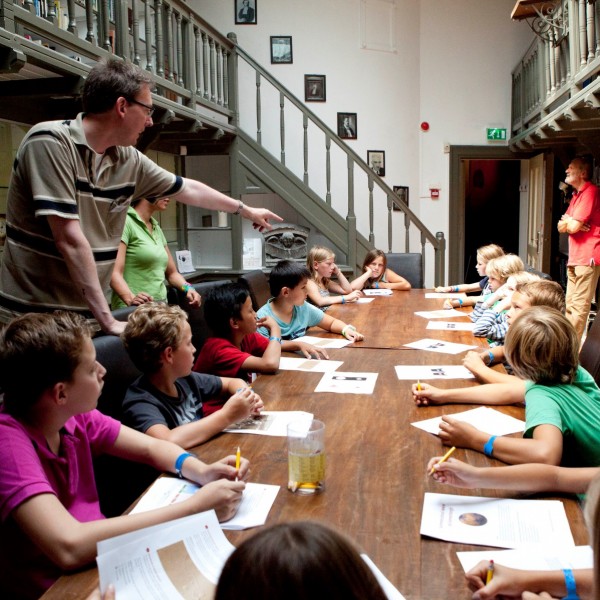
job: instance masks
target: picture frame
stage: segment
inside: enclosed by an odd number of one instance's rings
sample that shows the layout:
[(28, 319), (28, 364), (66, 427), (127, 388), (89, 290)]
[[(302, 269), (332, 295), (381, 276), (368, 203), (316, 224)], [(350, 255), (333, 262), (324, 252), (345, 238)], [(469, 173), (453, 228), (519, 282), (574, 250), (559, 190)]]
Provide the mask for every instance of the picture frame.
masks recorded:
[(367, 150), (367, 163), (372, 170), (373, 170), (375, 174), (381, 177), (385, 177), (385, 151), (381, 150)]
[(234, 0), (234, 16), (236, 25), (257, 25), (257, 4), (258, 0)]
[[(409, 208), (409, 186), (404, 186), (394, 185), (393, 190), (400, 198), (406, 205)], [(402, 210), (393, 203), (393, 211), (400, 211)]]
[(337, 112), (337, 130), (338, 136), (342, 139), (357, 139), (357, 113), (343, 113)]
[(270, 42), (271, 64), (293, 64), (293, 57), (292, 36), (283, 36), (270, 36)]
[(326, 102), (326, 75), (319, 75), (311, 74), (304, 76), (305, 102)]

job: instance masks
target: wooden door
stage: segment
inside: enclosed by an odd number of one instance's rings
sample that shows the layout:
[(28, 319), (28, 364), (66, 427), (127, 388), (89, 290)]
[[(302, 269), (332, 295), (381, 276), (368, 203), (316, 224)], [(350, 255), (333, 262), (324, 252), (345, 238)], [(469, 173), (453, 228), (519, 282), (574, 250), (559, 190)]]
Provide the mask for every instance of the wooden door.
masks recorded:
[(545, 230), (553, 224), (546, 222), (545, 197), (545, 186), (546, 182), (544, 154), (539, 154), (529, 160), (529, 183), (528, 206), (527, 243), (527, 265), (544, 272), (544, 266), (550, 261), (544, 259), (548, 249), (544, 239), (548, 237)]

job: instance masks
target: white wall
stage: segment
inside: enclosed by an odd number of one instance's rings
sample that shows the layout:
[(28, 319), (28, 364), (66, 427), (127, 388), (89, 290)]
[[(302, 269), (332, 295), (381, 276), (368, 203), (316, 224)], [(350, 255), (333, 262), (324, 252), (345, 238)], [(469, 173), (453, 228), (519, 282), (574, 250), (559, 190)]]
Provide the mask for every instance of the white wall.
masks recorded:
[[(335, 131), (337, 112), (356, 112), (358, 116), (358, 139), (346, 142), (364, 159), (368, 149), (386, 150), (386, 182), (390, 185), (408, 185), (410, 189), (410, 207), (434, 233), (448, 230), (448, 154), (444, 154), (444, 143), (460, 145), (486, 145), (485, 130), (489, 125), (510, 129), (511, 71), (531, 41), (532, 35), (526, 24), (512, 22), (509, 16), (515, 0), (364, 0), (375, 27), (369, 31), (369, 38), (385, 40), (387, 31), (379, 16), (392, 8), (396, 52), (361, 49), (360, 0), (306, 0), (302, 2), (283, 0), (257, 0), (257, 25), (234, 25), (234, 0), (190, 0), (191, 6), (222, 33), (236, 32), (240, 46), (271, 72), (299, 98), (304, 99), (304, 74), (325, 74), (327, 78), (327, 102), (310, 104), (310, 108)], [(291, 35), (293, 40), (293, 65), (270, 65), (270, 35)], [(429, 200), (429, 185), (441, 185), (440, 200)], [(427, 121), (431, 127), (427, 134), (420, 131), (421, 121)], [(361, 198), (356, 198), (357, 205), (367, 203)], [(359, 221), (365, 215), (357, 207)]]

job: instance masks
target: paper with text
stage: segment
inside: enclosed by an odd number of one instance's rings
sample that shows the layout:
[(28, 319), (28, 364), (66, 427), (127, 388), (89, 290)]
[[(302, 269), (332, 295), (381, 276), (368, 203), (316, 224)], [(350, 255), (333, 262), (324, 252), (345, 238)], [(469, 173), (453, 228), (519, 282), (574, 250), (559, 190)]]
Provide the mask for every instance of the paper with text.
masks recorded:
[(294, 339), (295, 342), (304, 342), (311, 345), (323, 348), (342, 348), (347, 346), (352, 343), (352, 342), (343, 338), (322, 338), (311, 336), (303, 336), (298, 338)]
[(403, 345), (406, 347), (434, 352), (454, 354), (458, 354), (477, 347), (476, 345), (472, 345), (449, 342), (429, 338), (425, 338), (414, 342)]
[(399, 380), (411, 380), (415, 381), (433, 379), (468, 379), (474, 377), (472, 373), (462, 365), (396, 365), (395, 368), (397, 376)]
[(289, 370), (313, 372), (329, 372), (334, 371), (340, 367), (343, 363), (343, 361), (324, 360), (300, 358), (284, 357), (280, 357), (279, 370)]
[(393, 290), (386, 288), (382, 288), (378, 289), (364, 289), (363, 292), (366, 296), (389, 296), (393, 295)]
[(251, 416), (244, 420), (231, 426), (223, 431), (233, 433), (244, 433), (282, 437), (287, 437), (287, 425), (293, 421), (305, 420), (309, 424), (313, 418), (313, 414), (302, 411), (262, 411), (260, 415), (255, 416)]
[(378, 373), (338, 372), (324, 374), (314, 392), (329, 392), (347, 394), (373, 394), (374, 389), (378, 375)]
[(575, 546), (562, 502), (549, 500), (521, 500), (463, 496), (443, 494), (425, 493), (420, 534), (452, 542), (507, 548), (519, 548), (535, 546), (539, 548), (566, 548)]
[(427, 325), (426, 329), (435, 330), (465, 331), (473, 331), (475, 324), (471, 322), (453, 322), (430, 320)]
[[(525, 426), (525, 422), (488, 407), (479, 407), (474, 409), (462, 412), (451, 414), (447, 416), (470, 424), (482, 431), (491, 435), (501, 436), (524, 431)], [(421, 421), (410, 423), (415, 427), (436, 435), (439, 435), (439, 425), (443, 418), (440, 416)]]

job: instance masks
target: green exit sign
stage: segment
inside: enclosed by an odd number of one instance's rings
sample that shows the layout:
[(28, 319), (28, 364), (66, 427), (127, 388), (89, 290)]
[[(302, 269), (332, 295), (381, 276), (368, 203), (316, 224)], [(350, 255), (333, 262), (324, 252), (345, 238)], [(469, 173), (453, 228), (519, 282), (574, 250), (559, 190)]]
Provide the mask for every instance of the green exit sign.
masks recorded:
[(496, 141), (504, 141), (508, 138), (506, 136), (507, 132), (507, 129), (496, 128), (487, 128), (487, 140)]

